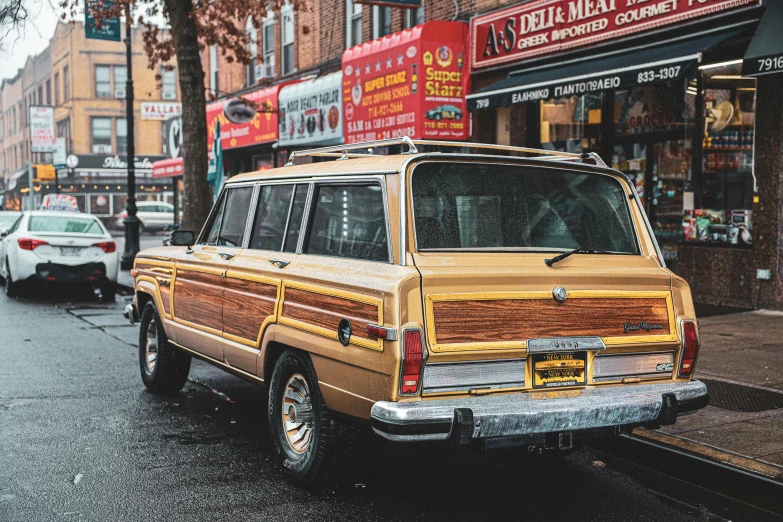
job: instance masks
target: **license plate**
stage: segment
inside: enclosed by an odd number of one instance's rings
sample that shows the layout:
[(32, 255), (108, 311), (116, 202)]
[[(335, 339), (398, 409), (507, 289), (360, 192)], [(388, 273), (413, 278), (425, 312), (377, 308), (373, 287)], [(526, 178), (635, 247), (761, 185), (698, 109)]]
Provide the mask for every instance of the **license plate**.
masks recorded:
[(535, 388), (550, 388), (581, 385), (586, 384), (586, 352), (558, 352), (552, 353), (532, 354), (534, 379), (533, 384)]
[(79, 256), (81, 252), (82, 249), (78, 247), (61, 247), (61, 255), (64, 256)]

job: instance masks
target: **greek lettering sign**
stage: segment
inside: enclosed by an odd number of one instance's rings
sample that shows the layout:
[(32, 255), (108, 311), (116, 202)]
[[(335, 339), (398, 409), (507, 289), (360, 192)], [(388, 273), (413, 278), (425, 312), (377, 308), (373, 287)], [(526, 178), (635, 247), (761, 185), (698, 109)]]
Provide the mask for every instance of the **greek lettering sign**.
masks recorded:
[[(97, 2), (93, 0), (86, 2), (85, 13), (85, 37), (89, 39), (96, 39), (121, 42), (121, 29), (119, 17), (103, 20), (100, 29), (97, 26), (93, 11), (101, 9), (96, 6)], [(108, 9), (114, 6), (112, 0), (104, 0), (102, 4), (104, 9)]]
[(467, 26), (459, 22), (431, 21), (410, 29), (348, 49), (343, 55), (342, 101), (345, 118), (345, 143), (352, 143), (401, 137), (424, 138), (448, 140), (463, 140), (468, 138), (468, 122), (465, 99), (470, 83), (464, 53), (466, 48)]
[(35, 106), (31, 106), (29, 110), (30, 137), (31, 143), (31, 152), (52, 152), (56, 144), (55, 138), (54, 111), (54, 107)]
[(752, 4), (758, 4), (758, 0), (535, 0), (474, 18), (471, 22), (471, 45), (472, 67), (478, 69), (592, 44), (689, 20)]

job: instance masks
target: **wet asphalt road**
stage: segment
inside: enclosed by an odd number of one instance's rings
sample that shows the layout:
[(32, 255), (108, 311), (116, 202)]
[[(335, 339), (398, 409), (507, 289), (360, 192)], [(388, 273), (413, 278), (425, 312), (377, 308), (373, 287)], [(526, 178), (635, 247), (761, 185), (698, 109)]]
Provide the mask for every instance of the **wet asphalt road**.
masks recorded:
[(676, 521), (705, 520), (705, 516), (654, 493), (627, 475), (599, 461), (588, 448), (561, 459), (533, 458), (514, 452), (487, 456), (435, 446), (400, 447), (381, 444), (359, 430), (349, 437), (348, 465), (328, 490), (313, 493), (288, 485), (276, 468), (268, 436), (263, 390), (194, 360), (190, 381), (178, 397), (160, 398), (147, 393), (140, 381), (135, 340), (138, 329), (125, 324), (120, 312), (123, 302), (103, 306), (88, 295), (74, 296), (68, 290), (15, 300), (0, 296), (0, 522), (65, 520), (134, 521), (165, 519), (202, 521), (249, 520), (380, 520), (529, 520)]

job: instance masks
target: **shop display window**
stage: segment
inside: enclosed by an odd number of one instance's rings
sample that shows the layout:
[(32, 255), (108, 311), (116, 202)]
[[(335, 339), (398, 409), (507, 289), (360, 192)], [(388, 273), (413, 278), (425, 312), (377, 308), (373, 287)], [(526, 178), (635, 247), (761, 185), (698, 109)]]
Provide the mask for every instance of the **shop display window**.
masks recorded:
[(713, 67), (708, 65), (702, 68), (704, 80), (704, 105), (705, 125), (703, 139), (702, 173), (699, 193), (694, 205), (684, 207), (683, 230), (684, 240), (689, 243), (747, 247), (752, 244), (752, 207), (755, 188), (755, 181), (753, 172), (755, 131), (755, 79), (741, 76), (741, 63)]
[(111, 196), (108, 194), (89, 194), (90, 208), (90, 213), (94, 215), (111, 215)]
[(112, 201), (114, 214), (118, 214), (126, 209), (126, 205), (127, 197), (126, 195), (118, 194), (112, 194)]
[(603, 93), (590, 94), (545, 100), (541, 102), (541, 142), (544, 149), (578, 153), (587, 152), (599, 152), (601, 141), (601, 128)]

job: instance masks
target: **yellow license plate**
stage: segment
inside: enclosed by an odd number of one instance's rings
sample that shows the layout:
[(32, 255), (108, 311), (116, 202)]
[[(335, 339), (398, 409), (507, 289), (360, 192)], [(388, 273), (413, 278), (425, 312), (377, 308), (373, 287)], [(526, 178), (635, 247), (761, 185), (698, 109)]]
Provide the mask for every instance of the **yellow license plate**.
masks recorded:
[(533, 360), (534, 388), (547, 388), (584, 385), (586, 382), (586, 352), (557, 352), (532, 355)]

